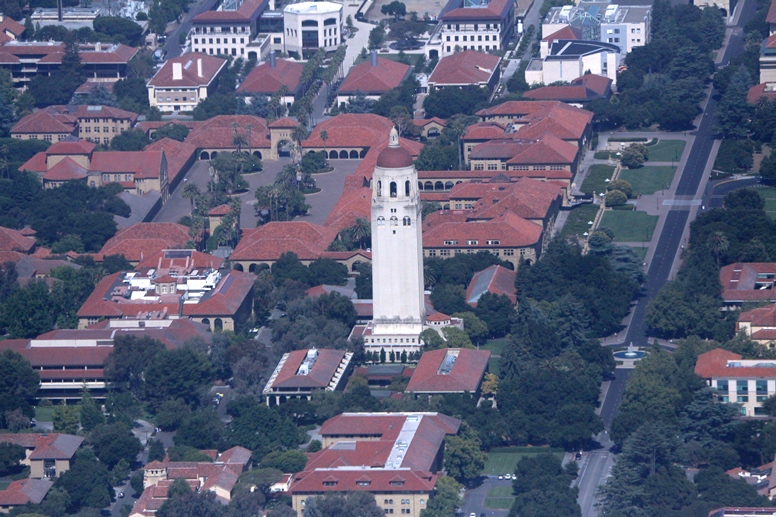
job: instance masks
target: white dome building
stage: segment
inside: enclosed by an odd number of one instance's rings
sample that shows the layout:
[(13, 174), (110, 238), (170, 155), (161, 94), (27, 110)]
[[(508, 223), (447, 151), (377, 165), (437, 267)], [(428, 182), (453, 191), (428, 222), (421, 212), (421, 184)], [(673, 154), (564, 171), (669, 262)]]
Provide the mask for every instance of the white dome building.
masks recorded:
[(327, 51), (334, 51), (344, 42), (342, 33), (343, 25), (343, 8), (342, 4), (324, 1), (320, 2), (311, 2), (307, 1), (288, 5), (283, 9), (284, 33), (283, 31), (284, 51), (288, 53), (297, 53), (301, 58), (304, 50), (314, 50), (322, 47)]

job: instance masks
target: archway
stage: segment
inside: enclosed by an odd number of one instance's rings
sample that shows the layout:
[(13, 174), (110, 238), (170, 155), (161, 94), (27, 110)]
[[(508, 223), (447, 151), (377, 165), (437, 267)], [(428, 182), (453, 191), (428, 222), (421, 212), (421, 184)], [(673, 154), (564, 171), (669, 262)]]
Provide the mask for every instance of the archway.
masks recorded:
[(259, 264), (253, 263), (252, 262), (249, 266), (249, 272), (251, 273), (255, 273), (257, 269), (258, 265)]
[(263, 158), (261, 152), (257, 151), (255, 151), (254, 150), (253, 155), (260, 159), (262, 159)]
[(200, 160), (209, 160), (210, 158), (209, 153), (206, 151), (202, 151), (200, 155)]
[(360, 159), (361, 158), (364, 158), (367, 152), (367, 150), (363, 148), (359, 154)]
[(209, 326), (210, 324), (210, 322), (208, 318), (204, 318), (200, 321), (204, 324)]
[(444, 189), (444, 185), (441, 181), (437, 181), (434, 185), (434, 190), (437, 191), (443, 191)]
[(218, 153), (219, 152), (214, 151), (212, 152), (211, 153), (211, 159), (215, 159), (217, 157)]
[(450, 190), (454, 187), (454, 183), (451, 181), (447, 181), (445, 184), (445, 190)]
[(419, 181), (418, 184), (418, 190), (421, 191), (423, 190), (423, 183)]
[(358, 270), (359, 265), (360, 267), (361, 261), (356, 260), (358, 261), (354, 261), (351, 267), (351, 271), (353, 272), (357, 272)]
[(438, 50), (434, 49), (429, 51), (429, 60), (433, 60), (437, 59), (438, 61), (439, 55)]
[(351, 150), (349, 156), (350, 159), (358, 159), (359, 157), (358, 151), (355, 150)]
[(223, 322), (221, 318), (216, 318), (214, 321), (214, 327), (216, 331), (222, 331), (223, 329)]
[(432, 191), (434, 190), (434, 186), (432, 182), (431, 181), (427, 181), (424, 184), (424, 188), (422, 189), (428, 191)]
[(440, 134), (439, 130), (436, 128), (432, 128), (428, 130), (427, 134), (427, 138), (435, 138), (439, 136)]
[(339, 157), (341, 159), (346, 159), (348, 158), (348, 154), (347, 151), (342, 150), (341, 152), (340, 150)]
[(338, 157), (338, 152), (333, 150), (329, 152), (329, 158), (332, 159), (337, 159)]
[(291, 157), (291, 143), (287, 140), (280, 140), (277, 145), (277, 149), (278, 157)]
[(257, 53), (255, 51), (252, 51), (248, 52), (248, 60), (252, 60), (257, 61), (258, 59)]
[(238, 263), (236, 263), (233, 265), (233, 269), (239, 271), (244, 271), (242, 264)]

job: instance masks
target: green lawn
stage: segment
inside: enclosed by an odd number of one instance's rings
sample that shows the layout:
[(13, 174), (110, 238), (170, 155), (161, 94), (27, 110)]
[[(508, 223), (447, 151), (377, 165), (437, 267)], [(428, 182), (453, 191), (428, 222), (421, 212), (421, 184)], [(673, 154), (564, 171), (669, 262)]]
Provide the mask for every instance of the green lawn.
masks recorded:
[(571, 235), (577, 235), (581, 236), (592, 227), (587, 222), (594, 220), (600, 205), (592, 204), (584, 204), (576, 207), (571, 210), (561, 232), (561, 237), (565, 238)]
[(514, 501), (514, 497), (512, 493), (512, 486), (504, 486), (491, 489), (487, 492), (484, 504), (486, 508), (497, 509), (507, 509), (511, 508)]
[(662, 162), (679, 161), (682, 155), (685, 145), (685, 141), (681, 140), (659, 140), (656, 145), (647, 147), (648, 151), (649, 161), (658, 162)]
[(636, 169), (624, 169), (619, 173), (619, 178), (629, 182), (633, 188), (633, 195), (636, 196), (640, 194), (653, 194), (658, 191), (670, 187), (674, 175), (676, 171), (676, 167), (664, 166), (646, 166)]
[(514, 472), (517, 464), (520, 459), (527, 456), (550, 452), (562, 457), (564, 452), (560, 449), (556, 449), (541, 447), (503, 447), (501, 448), (495, 448), (490, 451), (482, 473), (484, 475), (492, 475), (496, 476)]
[(580, 191), (586, 194), (592, 195), (592, 194), (604, 192), (607, 184), (606, 179), (611, 179), (615, 168), (609, 165), (597, 164), (590, 167), (590, 168), (580, 188)]
[(42, 422), (51, 422), (53, 419), (53, 414), (55, 407), (53, 406), (36, 406), (35, 409), (35, 417), (37, 421)]
[(649, 241), (651, 238), (658, 220), (658, 216), (653, 216), (641, 211), (606, 211), (603, 216), (599, 226), (609, 228), (614, 232), (615, 236), (614, 240), (620, 242), (640, 242)]
[[(407, 60), (411, 66), (415, 66), (421, 54), (406, 54)], [(399, 62), (399, 55), (391, 53), (380, 53), (379, 56), (381, 58), (387, 59)], [(368, 54), (365, 58), (359, 55), (354, 62), (354, 66), (359, 64), (370, 59)]]
[(496, 376), (500, 375), (500, 360), (502, 359), (495, 357), (491, 356), (489, 360), (489, 373), (495, 374)]
[(763, 188), (757, 188), (756, 190), (765, 200), (765, 208), (766, 212), (771, 218), (776, 219), (776, 187), (765, 187)]
[(492, 355), (501, 355), (503, 348), (509, 343), (507, 338), (490, 339), (485, 344), (480, 347), (481, 350), (487, 350), (491, 351)]

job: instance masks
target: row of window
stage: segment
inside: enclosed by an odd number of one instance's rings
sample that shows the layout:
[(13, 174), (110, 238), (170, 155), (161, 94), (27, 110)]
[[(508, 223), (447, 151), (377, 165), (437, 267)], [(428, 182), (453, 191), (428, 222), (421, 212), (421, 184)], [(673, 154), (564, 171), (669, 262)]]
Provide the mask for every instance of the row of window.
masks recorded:
[[(393, 227), (398, 226), (398, 218), (394, 216), (390, 218), (390, 226)], [(385, 226), (385, 218), (381, 216), (377, 218), (377, 223), (378, 227)], [(411, 226), (411, 217), (403, 217), (403, 226)]]
[[(100, 142), (100, 138), (98, 137), (88, 137), (85, 139), (94, 143), (99, 144)], [(102, 139), (102, 143), (106, 145), (110, 143), (111, 138), (109, 137), (103, 137)]]
[(114, 182), (129, 181), (133, 181), (133, 174), (124, 174), (123, 177), (124, 179), (122, 180), (122, 174), (112, 174), (113, 179), (111, 180), (111, 174), (102, 174), (102, 182), (107, 183), (112, 181)]
[[(482, 45), (478, 45), (476, 49), (474, 45), (467, 46), (465, 45), (461, 47), (462, 50), (478, 50), (482, 51), (483, 50), (483, 46)], [(491, 50), (491, 46), (489, 45), (485, 45), (484, 50), (487, 50), (485, 51)], [(447, 48), (447, 53), (452, 52), (451, 47), (449, 44), (446, 48)], [(498, 46), (493, 44), (492, 49), (494, 50), (498, 50)]]
[[(477, 35), (477, 41), (483, 41), (483, 35)], [(484, 41), (490, 41), (490, 35), (484, 35)], [(496, 42), (498, 41), (498, 35), (493, 35), (493, 41)], [(460, 37), (456, 34), (453, 41), (458, 42)], [(466, 42), (468, 37), (464, 34), (461, 41)], [(475, 36), (471, 35), (469, 41), (475, 41)], [(446, 38), (446, 41), (451, 41), (451, 36), (448, 35)]]
[[(401, 514), (411, 514), (411, 510), (406, 508), (402, 508), (401, 510)], [(393, 508), (387, 508), (383, 510), (385, 511), (385, 514), (394, 514), (394, 512)]]
[(249, 27), (246, 26), (234, 27), (196, 27), (195, 31), (197, 35), (198, 34), (205, 34), (209, 33), (213, 34), (218, 33), (245, 33), (249, 32)]
[[(201, 48), (193, 47), (193, 51), (211, 55), (227, 55), (237, 56), (237, 49), (233, 48), (231, 50), (227, 48), (222, 53), (222, 49), (218, 48), (217, 49), (209, 48)], [(240, 47), (240, 55), (245, 55), (245, 49)]]
[[(443, 257), (448, 257), (453, 255), (452, 251), (456, 252), (453, 254), (459, 254), (465, 251), (461, 249), (454, 249), (456, 250), (444, 249), (439, 250), (433, 249), (429, 249), (427, 252), (429, 257), (434, 257), (438, 256)], [(506, 249), (504, 250), (485, 250), (483, 251), (488, 251), (497, 256), (501, 255), (506, 256), (515, 256), (515, 249)], [(483, 250), (467, 249), (464, 253), (471, 254), (476, 253)], [(526, 250), (520, 248), (520, 256), (526, 256)]]
[[(500, 245), (500, 240), (496, 239), (486, 240), (486, 245)], [(459, 240), (445, 240), (443, 245), (459, 245)], [(478, 245), (478, 240), (466, 240), (467, 245)]]
[[(490, 30), (492, 24), (492, 28), (497, 30), (500, 26), (497, 24), (493, 24), (487, 23), (489, 24), (485, 24), (485, 30)], [(479, 24), (473, 24), (473, 30), (476, 31), (480, 30)], [(455, 30), (460, 32), (461, 28), (461, 24), (455, 24)], [(448, 23), (446, 26), (447, 30), (452, 30), (453, 25)], [(464, 25), (464, 30), (470, 30), (472, 29), (467, 29), (468, 25)]]
[[(207, 43), (212, 44), (214, 43), (213, 38), (209, 38), (206, 43), (205, 38), (202, 38), (202, 45)], [(215, 38), (215, 44), (221, 44), (221, 38)], [(237, 44), (237, 38), (232, 38), (231, 44)], [(194, 44), (199, 44), (199, 39), (194, 37)], [(244, 44), (245, 38), (240, 37), (240, 44)], [(229, 44), (228, 38), (224, 38), (224, 44)]]
[[(749, 380), (737, 380), (735, 383), (736, 393), (749, 393)], [(767, 380), (755, 380), (755, 391), (759, 394), (767, 394), (768, 390), (767, 385)], [(724, 392), (728, 392), (730, 388), (730, 382), (727, 380), (717, 380), (717, 390)]]
[[(382, 343), (385, 344), (394, 344), (393, 338), (370, 338), (364, 340), (365, 343), (378, 344)], [(396, 338), (395, 344), (416, 344), (416, 338), (406, 338), (406, 343), (404, 338)], [(423, 504), (422, 499), (420, 504)]]
[[(386, 505), (390, 505), (394, 504), (394, 500), (392, 499), (384, 499), (384, 504)], [(401, 499), (401, 504), (404, 505), (408, 505), (412, 502), (410, 499)]]
[(79, 123), (105, 123), (114, 122), (122, 124), (128, 124), (128, 121), (124, 119), (120, 120), (105, 118), (102, 119), (98, 118), (83, 118), (79, 119)]
[[(166, 96), (166, 102), (173, 102), (171, 99), (174, 99), (174, 102), (184, 102), (188, 102), (188, 98), (187, 96), (183, 96), (181, 101), (179, 97), (172, 97), (172, 98), (168, 96), (167, 98)], [(163, 96), (159, 95), (157, 99), (158, 102), (165, 102), (165, 98)], [(196, 101), (196, 98), (192, 97), (192, 101)]]
[[(103, 127), (103, 131), (102, 132), (106, 133), (113, 132), (111, 133), (116, 133), (118, 132), (116, 127), (114, 126), (111, 128), (107, 127)], [(84, 127), (83, 130), (84, 133), (91, 133), (93, 128), (89, 127)], [(95, 133), (100, 133), (100, 127), (96, 126), (93, 129), (94, 134)]]

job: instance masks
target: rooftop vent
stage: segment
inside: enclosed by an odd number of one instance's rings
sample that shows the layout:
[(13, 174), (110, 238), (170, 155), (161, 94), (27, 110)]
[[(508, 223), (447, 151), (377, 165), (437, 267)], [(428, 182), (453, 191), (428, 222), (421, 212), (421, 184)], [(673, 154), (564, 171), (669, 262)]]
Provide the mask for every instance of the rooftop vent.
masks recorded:
[(438, 374), (443, 375), (449, 375), (451, 372), (458, 356), (458, 351), (448, 350), (438, 370)]
[(297, 375), (308, 375), (312, 369), (319, 354), (319, 351), (313, 348), (308, 351), (305, 358), (297, 371)]

